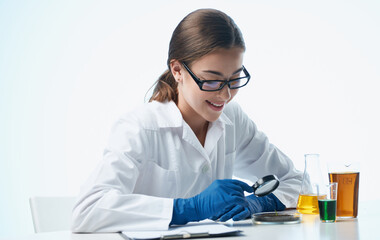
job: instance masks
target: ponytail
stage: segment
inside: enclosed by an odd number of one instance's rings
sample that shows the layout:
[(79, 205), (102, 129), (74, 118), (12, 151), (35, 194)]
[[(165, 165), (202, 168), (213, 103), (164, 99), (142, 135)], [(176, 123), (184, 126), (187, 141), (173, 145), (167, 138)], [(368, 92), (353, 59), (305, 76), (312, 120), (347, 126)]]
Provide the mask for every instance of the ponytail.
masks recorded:
[(166, 70), (159, 78), (156, 82), (156, 86), (155, 87), (152, 95), (150, 99), (149, 98), (149, 102), (154, 101), (164, 102), (169, 101), (174, 101), (176, 104), (178, 100), (178, 96), (177, 83), (174, 78), (170, 70)]

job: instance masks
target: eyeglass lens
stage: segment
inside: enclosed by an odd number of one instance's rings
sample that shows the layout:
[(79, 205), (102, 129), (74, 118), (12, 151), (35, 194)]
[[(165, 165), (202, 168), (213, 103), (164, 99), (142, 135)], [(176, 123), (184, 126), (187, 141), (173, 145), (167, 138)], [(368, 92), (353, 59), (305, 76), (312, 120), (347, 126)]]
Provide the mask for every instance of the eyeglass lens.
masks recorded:
[[(226, 81), (214, 81), (210, 80), (212, 81), (207, 81), (203, 82), (203, 84), (202, 89), (207, 90), (215, 90), (220, 89), (225, 86), (228, 82)], [(232, 89), (238, 88), (246, 84), (248, 80), (248, 77), (245, 77), (238, 79), (230, 81), (229, 81), (229, 87)]]

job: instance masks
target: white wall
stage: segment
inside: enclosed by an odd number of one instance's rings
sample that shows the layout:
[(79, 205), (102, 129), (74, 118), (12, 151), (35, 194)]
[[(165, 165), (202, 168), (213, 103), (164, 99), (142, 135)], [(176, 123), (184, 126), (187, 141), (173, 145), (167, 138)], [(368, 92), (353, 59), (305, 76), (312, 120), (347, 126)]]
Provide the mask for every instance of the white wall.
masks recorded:
[(144, 95), (165, 68), (169, 39), (174, 28), (187, 13), (200, 7), (213, 7), (224, 11), (234, 18), (245, 36), (247, 50), (244, 64), (253, 76), (252, 82), (240, 91), (236, 99), (273, 142), (293, 159), (298, 168), (303, 169), (303, 153), (318, 152), (324, 160), (355, 160), (361, 163), (360, 200), (380, 199), (380, 191), (373, 191), (377, 176), (380, 123), (379, 105), (380, 27), (380, 4), (377, 0), (337, 1), (242, 1), (121, 1), (22, 1), (0, 0), (0, 237), (32, 233), (33, 229), (27, 198), (36, 195), (76, 195), (80, 185), (99, 161), (111, 124), (123, 113), (144, 102)]

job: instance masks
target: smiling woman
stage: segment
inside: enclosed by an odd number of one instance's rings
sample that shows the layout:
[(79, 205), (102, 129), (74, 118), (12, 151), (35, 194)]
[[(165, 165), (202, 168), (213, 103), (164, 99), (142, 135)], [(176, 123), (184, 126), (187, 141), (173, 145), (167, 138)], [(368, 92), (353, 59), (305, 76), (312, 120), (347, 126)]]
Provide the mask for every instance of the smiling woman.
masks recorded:
[[(237, 221), (248, 218), (254, 213), (266, 211), (282, 210), (286, 207), (295, 207), (302, 176), (294, 167), (292, 161), (268, 141), (267, 137), (261, 132), (236, 103), (230, 102), (241, 88), (248, 84), (250, 75), (243, 65), (245, 46), (241, 32), (232, 19), (223, 12), (213, 9), (200, 9), (189, 14), (181, 21), (174, 31), (169, 45), (168, 68), (159, 79), (149, 103), (137, 110), (124, 115), (114, 126), (104, 154), (104, 159), (87, 183), (83, 186), (81, 194), (74, 209), (72, 230), (76, 232), (116, 232), (130, 230), (166, 230), (170, 225), (210, 219), (224, 221), (232, 219)], [(247, 184), (239, 180), (232, 180), (233, 176), (253, 182), (259, 178), (271, 174), (277, 175), (282, 185), (273, 193), (260, 197), (253, 194), (246, 196), (245, 192), (253, 193), (253, 189)]]
[[(182, 63), (190, 64), (195, 60), (197, 60), (209, 53), (214, 51), (218, 48), (228, 49), (234, 47), (240, 48), (245, 52), (245, 44), (243, 38), (239, 29), (231, 18), (220, 12), (215, 11), (213, 16), (210, 16), (210, 10), (201, 10), (191, 13), (181, 21), (174, 31), (169, 46), (169, 54), (167, 62), (168, 67), (174, 59)], [(151, 99), (161, 101), (170, 99), (176, 102), (176, 89), (177, 83), (168, 69), (158, 80), (154, 93)]]
[[(123, 0), (108, 1), (94, 0), (88, 1), (0, 0), (0, 176), (0, 239), (34, 233), (28, 200), (32, 196), (70, 196), (78, 194), (81, 186), (99, 161), (119, 165), (119, 161), (110, 162), (107, 153), (102, 161), (102, 154), (112, 125), (122, 112), (128, 112), (143, 104), (147, 90), (168, 67), (166, 63), (170, 38), (177, 24), (189, 13), (198, 8), (211, 7), (219, 9), (230, 15), (243, 33), (246, 49), (243, 63), (252, 78), (224, 108), (221, 117), (210, 125), (203, 148), (185, 121), (181, 126), (182, 114), (174, 115), (180, 119), (171, 129), (183, 135), (170, 143), (170, 149), (156, 145), (138, 147), (141, 142), (137, 141), (119, 147), (125, 149), (134, 148), (135, 159), (145, 151), (159, 154), (150, 156), (143, 168), (136, 169), (140, 178), (132, 188), (134, 193), (144, 185), (151, 186), (149, 196), (158, 196), (165, 188), (183, 198), (180, 188), (193, 189), (198, 184), (189, 172), (200, 173), (200, 177), (214, 179), (224, 174), (242, 174), (242, 154), (233, 142), (223, 147), (221, 142), (213, 141), (215, 126), (224, 120), (225, 135), (217, 139), (237, 140), (225, 118), (238, 105), (245, 111), (241, 122), (236, 122), (236, 128), (250, 135), (250, 130), (243, 123), (246, 115), (253, 120), (275, 145), (285, 152), (300, 169), (304, 167), (303, 154), (317, 151), (325, 161), (349, 160), (361, 162), (360, 202), (380, 198), (380, 191), (374, 191), (371, 187), (378, 179), (379, 159), (378, 150), (380, 132), (379, 95), (380, 37), (380, 1), (367, 0), (353, 1), (300, 1), (192, 0), (190, 4), (168, 0), (127, 1)], [(224, 76), (205, 75), (189, 63), (188, 68), (201, 80), (230, 80), (236, 77), (224, 72)], [(120, 191), (125, 196), (133, 191), (124, 187), (109, 186), (114, 175), (110, 174), (109, 182), (99, 181), (99, 190), (106, 186)], [(199, 161), (213, 146), (226, 152), (203, 162)], [(161, 134), (172, 122), (172, 115), (168, 115), (160, 121)], [(180, 156), (177, 152), (184, 142), (194, 148)], [(177, 155), (180, 162), (172, 162), (166, 159), (167, 155)], [(99, 212), (106, 202), (96, 201), (95, 211)], [(144, 120), (145, 133), (154, 135)], [(188, 152), (194, 153), (194, 149), (199, 150), (199, 156), (186, 156)], [(103, 210), (109, 213), (117, 207), (109, 205)], [(113, 171), (127, 175), (128, 171), (121, 168)], [(120, 142), (134, 140), (127, 134)], [(154, 180), (157, 176), (166, 179), (164, 183)], [(127, 114), (130, 122), (136, 111)], [(112, 136), (108, 145), (115, 147)], [(155, 142), (164, 136), (156, 134)], [(260, 174), (252, 172), (247, 179)], [(273, 192), (282, 201), (280, 192)], [(154, 117), (152, 113), (142, 119)], [(126, 177), (125, 186), (131, 184)], [(129, 130), (138, 125), (130, 124)], [(143, 209), (149, 209), (149, 202)], [(158, 104), (154, 101), (147, 106)]]
[[(177, 105), (181, 112), (184, 119), (192, 129), (202, 144), (204, 140), (200, 137), (205, 135), (207, 131), (208, 122), (214, 122), (220, 116), (225, 105), (232, 100), (239, 90), (235, 88), (230, 89), (230, 83), (226, 87), (213, 89), (214, 91), (205, 90), (204, 84), (211, 80), (204, 80), (200, 88), (196, 83), (188, 70), (177, 60), (172, 60), (170, 65), (171, 71), (178, 84), (178, 101)], [(236, 77), (236, 72), (241, 72), (243, 57), (243, 50), (237, 47), (226, 49), (217, 49), (210, 53), (192, 62), (190, 66), (204, 79), (227, 78)], [(224, 85), (230, 82), (223, 80)], [(206, 128), (206, 131), (201, 130)]]

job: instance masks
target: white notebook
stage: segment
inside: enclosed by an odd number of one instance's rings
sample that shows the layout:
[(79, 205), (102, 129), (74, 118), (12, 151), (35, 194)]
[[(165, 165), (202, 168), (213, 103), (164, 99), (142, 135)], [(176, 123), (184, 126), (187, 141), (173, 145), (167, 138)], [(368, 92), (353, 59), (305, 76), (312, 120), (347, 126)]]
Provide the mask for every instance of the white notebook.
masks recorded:
[(241, 231), (237, 229), (220, 224), (209, 220), (204, 221), (191, 223), (185, 225), (179, 226), (171, 226), (168, 230), (164, 231), (123, 231), (122, 235), (128, 239), (172, 239), (187, 238), (204, 237), (227, 236), (239, 233)]

